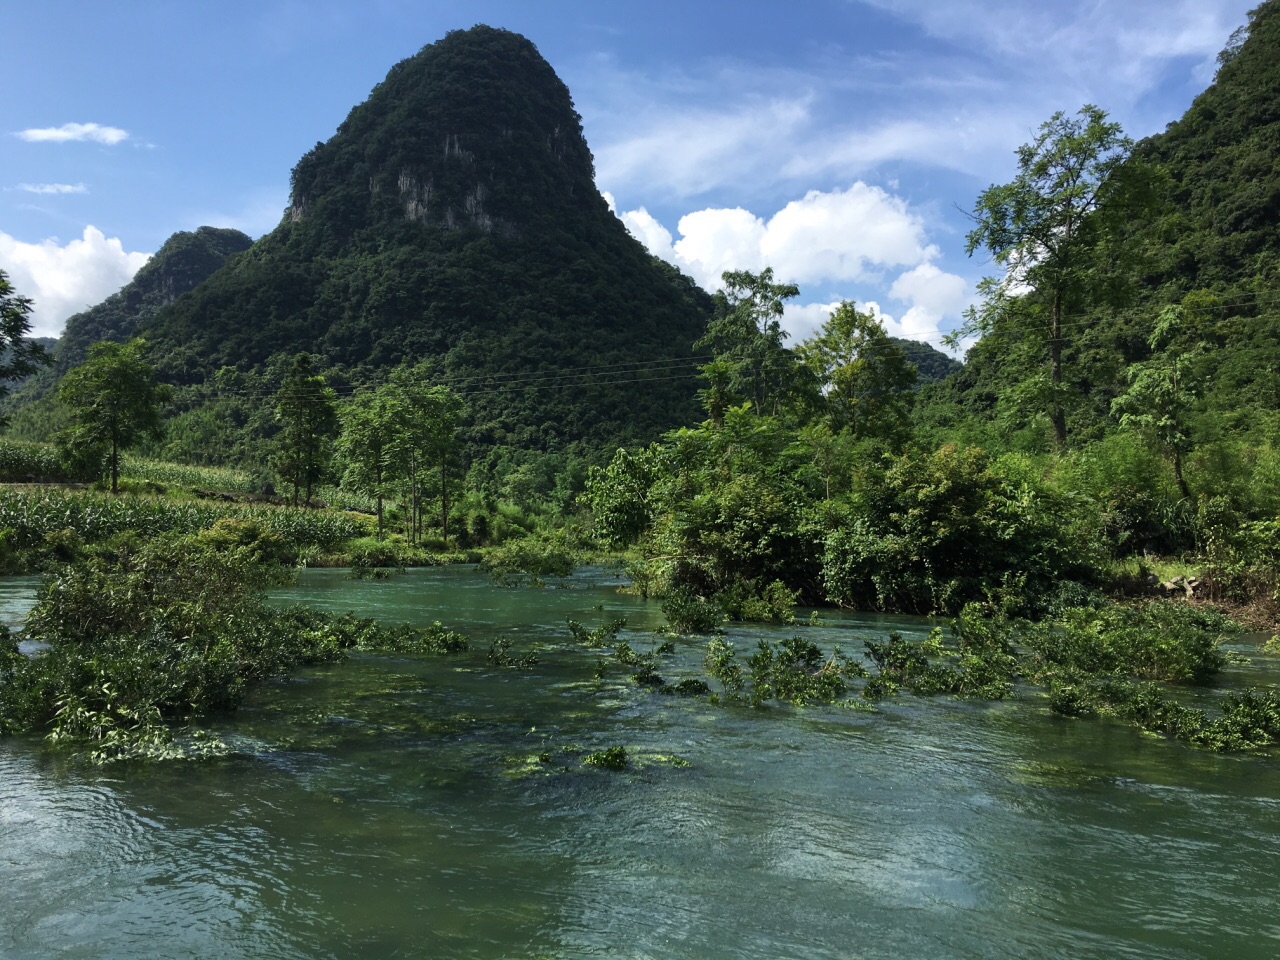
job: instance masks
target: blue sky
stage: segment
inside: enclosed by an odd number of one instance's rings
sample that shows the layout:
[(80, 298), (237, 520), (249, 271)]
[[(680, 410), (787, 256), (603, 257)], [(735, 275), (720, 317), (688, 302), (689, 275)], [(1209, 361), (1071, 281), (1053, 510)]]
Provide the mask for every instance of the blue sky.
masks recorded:
[(171, 233), (205, 224), (234, 226), (257, 238), (280, 221), (293, 163), (318, 140), (325, 140), (392, 65), (449, 31), (481, 22), (518, 31), (533, 40), (573, 93), (596, 164), (598, 184), (634, 235), (713, 290), (721, 270), (768, 267), (802, 289), (786, 320), (795, 338), (802, 338), (843, 298), (877, 306), (890, 331), (936, 343), (956, 323), (990, 264), (964, 254), (965, 214), (982, 188), (1013, 176), (1015, 151), (1052, 113), (1095, 102), (1137, 139), (1165, 128), (1212, 79), (1217, 55), (1255, 0), (791, 0), (587, 2), (576, 0), (478, 0), (469, 3), (398, 0), (223, 0), (219, 3), (43, 1), (5, 4), (0, 16), (8, 94), (0, 103), (0, 262), (18, 291), (35, 300), (34, 332), (56, 336), (67, 317), (119, 289)]

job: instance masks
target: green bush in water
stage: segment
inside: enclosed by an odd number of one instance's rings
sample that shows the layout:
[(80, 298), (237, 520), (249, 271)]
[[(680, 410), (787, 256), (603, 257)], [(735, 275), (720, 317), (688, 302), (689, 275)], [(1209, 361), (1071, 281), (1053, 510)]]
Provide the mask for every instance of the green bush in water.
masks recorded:
[(561, 535), (543, 536), (530, 535), (504, 544), (490, 551), (482, 566), (489, 571), (494, 581), (504, 586), (515, 586), (524, 578), (530, 586), (543, 586), (547, 577), (566, 577), (571, 575), (580, 561), (579, 553), (569, 545), (567, 538)]
[(771, 699), (798, 704), (809, 702), (834, 703), (846, 697), (848, 676), (862, 675), (862, 669), (843, 656), (837, 647), (829, 658), (815, 644), (800, 637), (792, 637), (774, 645), (762, 639), (748, 662), (752, 701), (758, 703)]
[(1223, 699), (1222, 716), (1198, 732), (1197, 742), (1220, 751), (1244, 750), (1272, 746), (1280, 742), (1280, 694), (1275, 690), (1247, 689), (1229, 694)]
[(487, 660), (496, 667), (526, 670), (530, 670), (538, 663), (537, 653), (532, 651), (523, 656), (516, 656), (510, 653), (512, 642), (506, 638), (500, 638), (493, 641), (487, 655)]
[(794, 613), (800, 591), (790, 589), (780, 581), (776, 580), (758, 591), (754, 584), (746, 581), (738, 581), (717, 593), (714, 599), (731, 621), (754, 622), (780, 624), (793, 624), (795, 619)]
[(370, 620), (333, 616), (301, 608), (278, 609), (264, 604), (265, 588), (289, 580), (289, 570), (261, 562), (257, 541), (235, 546), (197, 534), (142, 541), (122, 536), (48, 577), (28, 618), (26, 635), (48, 646), (29, 657), (19, 654), (11, 636), (0, 637), (0, 734), (45, 732), (52, 743), (84, 748), (89, 758), (97, 762), (134, 757), (184, 756), (187, 748), (176, 744), (172, 724), (236, 709), (250, 683), (285, 673), (301, 665), (341, 659), (349, 648), (441, 653), (466, 649), (466, 638), (437, 624), (425, 629), (383, 627)]
[(1210, 721), (1205, 711), (1187, 706), (1169, 698), (1161, 684), (1151, 682), (1139, 683), (1113, 676), (1089, 676), (1077, 673), (1066, 673), (1051, 678), (1049, 686), (1049, 705), (1054, 712), (1071, 717), (1114, 717), (1131, 723), (1149, 732), (1220, 752), (1240, 751), (1270, 747), (1280, 744), (1280, 694), (1273, 690), (1248, 689), (1227, 694), (1221, 703), (1221, 715)]
[(629, 765), (629, 759), (625, 747), (617, 744), (600, 751), (587, 754), (582, 761), (585, 765), (595, 766), (614, 771), (621, 771), (627, 769)]
[(467, 635), (446, 628), (438, 621), (434, 621), (428, 628), (416, 628), (406, 624), (395, 627), (387, 627), (370, 620), (364, 622), (369, 625), (361, 634), (354, 646), (367, 651), (422, 654), (454, 654), (467, 651), (471, 646)]
[(1132, 607), (1109, 603), (1099, 608), (1076, 608), (1063, 611), (1058, 621), (1027, 626), (1024, 641), (1031, 654), (1033, 674), (1043, 678), (1062, 670), (1087, 674), (1118, 673), (1138, 679), (1180, 683), (1206, 683), (1213, 680), (1227, 660), (1219, 645), (1239, 628), (1220, 612), (1163, 599)]
[(620, 629), (626, 625), (626, 618), (619, 618), (608, 621), (595, 629), (589, 631), (579, 622), (571, 618), (567, 618), (567, 625), (575, 641), (589, 648), (599, 648), (610, 644), (614, 642)]
[(724, 612), (718, 603), (705, 599), (688, 586), (679, 586), (671, 590), (661, 603), (662, 612), (666, 616), (669, 628), (676, 633), (687, 634), (708, 633), (720, 626), (725, 618)]
[(94, 759), (162, 755), (161, 747), (172, 739), (166, 723), (235, 708), (250, 682), (281, 673), (300, 664), (341, 658), (341, 634), (293, 611), (267, 608), (262, 602), (263, 590), (287, 574), (258, 562), (249, 548), (215, 549), (195, 537), (169, 537), (88, 557), (48, 578), (27, 621), (27, 636), (48, 646), (31, 657), (9, 662), (0, 692), (0, 729), (8, 733), (48, 731), (51, 741), (87, 745)]
[(870, 700), (894, 694), (900, 687), (906, 687), (914, 693), (929, 695), (952, 691), (955, 677), (952, 671), (932, 663), (918, 645), (904, 639), (900, 634), (891, 633), (885, 642), (865, 641), (864, 645), (868, 656), (876, 669), (863, 691), (863, 696)]

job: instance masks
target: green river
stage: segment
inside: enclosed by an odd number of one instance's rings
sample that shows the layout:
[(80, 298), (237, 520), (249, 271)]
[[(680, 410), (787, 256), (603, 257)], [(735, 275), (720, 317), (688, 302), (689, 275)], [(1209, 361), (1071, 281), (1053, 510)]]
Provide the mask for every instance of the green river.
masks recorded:
[[(1280, 954), (1280, 768), (1277, 757), (1217, 756), (1143, 735), (1120, 724), (1053, 717), (1030, 691), (998, 704), (902, 698), (868, 713), (838, 708), (750, 708), (654, 694), (621, 679), (593, 680), (598, 653), (571, 644), (564, 618), (595, 627), (607, 617), (626, 616), (622, 637), (643, 653), (663, 619), (655, 603), (620, 594), (609, 571), (585, 570), (557, 590), (500, 589), (469, 568), (410, 571), (386, 581), (350, 581), (342, 571), (306, 571), (285, 598), (397, 622), (441, 622), (472, 635), (474, 651), (457, 657), (359, 656), (256, 689), (236, 716), (216, 726), (235, 752), (222, 759), (90, 768), (26, 740), (0, 740), (0, 957), (10, 960), (57, 958), (658, 958), (1219, 958), (1271, 960)], [(791, 628), (852, 653), (892, 628), (920, 638), (930, 625), (919, 619), (835, 616), (822, 626)], [(1253, 663), (1229, 668), (1229, 682), (1280, 683), (1280, 661), (1243, 644)], [(484, 656), (496, 637), (510, 637), (515, 655), (539, 645), (532, 670), (495, 669)], [(19, 579), (0, 587), (0, 618), (18, 621), (29, 603), (35, 581)], [(690, 638), (661, 670), (670, 680), (695, 674), (705, 641)], [(625, 745), (633, 766), (621, 773), (580, 764), (584, 752)], [(784, 628), (734, 627), (728, 635), (746, 655), (760, 636), (786, 637)]]

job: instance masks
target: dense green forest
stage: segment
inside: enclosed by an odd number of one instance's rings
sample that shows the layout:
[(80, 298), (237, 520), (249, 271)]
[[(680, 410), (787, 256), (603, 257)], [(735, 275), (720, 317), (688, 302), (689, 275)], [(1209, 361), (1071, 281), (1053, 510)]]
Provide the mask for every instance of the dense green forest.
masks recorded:
[[(248, 248), (225, 230), (179, 235), (130, 289), (70, 323), (52, 371), (24, 384), (10, 402), (11, 439), (0, 452), (7, 480), (124, 480), (124, 490), (241, 501), (224, 520), (139, 506), (155, 538), (190, 537), (193, 550), (237, 549), (276, 562), (338, 562), (366, 571), (450, 557), (484, 558), (500, 579), (541, 581), (605, 551), (621, 558), (635, 591), (661, 598), (673, 630), (714, 632), (725, 620), (793, 621), (797, 603), (954, 617), (953, 642), (921, 653), (892, 643), (869, 650), (868, 700), (899, 690), (1000, 698), (1016, 679), (1043, 686), (1055, 710), (1068, 715), (1112, 714), (1191, 743), (1225, 749), (1276, 742), (1280, 711), (1274, 692), (1241, 695), (1216, 722), (1184, 711), (1158, 685), (1211, 682), (1224, 663), (1216, 644), (1233, 628), (1217, 613), (1166, 598), (1216, 603), (1269, 630), (1280, 621), (1280, 293), (1280, 2), (1268, 0), (1222, 55), (1216, 80), (1167, 131), (1134, 145), (1098, 106), (1054, 114), (1018, 152), (1018, 175), (974, 197), (970, 249), (996, 264), (956, 341), (971, 343), (963, 365), (931, 348), (891, 339), (876, 316), (846, 301), (809, 340), (788, 344), (780, 320), (799, 290), (766, 270), (728, 272), (713, 296), (645, 252), (603, 203), (570, 95), (527, 40), (489, 27), (456, 32), (403, 63), (294, 169), (291, 206), (279, 228)], [(9, 569), (50, 568), (71, 558), (137, 578), (145, 551), (118, 522), (92, 525), (116, 508), (51, 506), (9, 504), (3, 543)], [(746, 670), (714, 639), (706, 665), (727, 698), (835, 699), (858, 669), (798, 646), (760, 652)], [(165, 484), (120, 464), (126, 450), (182, 464), (239, 469), (232, 484)], [(318, 504), (352, 508), (339, 532), (303, 517), (333, 515)], [(323, 649), (357, 643), (322, 629)], [(105, 409), (133, 411), (118, 434)], [(169, 264), (190, 255), (179, 283)], [(23, 702), (48, 712), (38, 690)]]

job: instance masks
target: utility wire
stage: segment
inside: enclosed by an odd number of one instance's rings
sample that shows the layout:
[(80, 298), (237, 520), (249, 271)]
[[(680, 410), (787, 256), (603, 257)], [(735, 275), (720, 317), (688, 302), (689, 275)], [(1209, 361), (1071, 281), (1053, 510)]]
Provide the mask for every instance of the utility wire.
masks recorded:
[[(507, 374), (497, 373), (458, 374), (436, 377), (423, 382), (431, 386), (447, 386), (467, 395), (506, 393), (535, 389), (539, 390), (592, 387), (601, 385), (600, 377), (609, 376), (608, 385), (632, 384), (687, 379), (699, 371), (692, 369), (678, 370), (695, 367), (714, 358), (709, 355), (696, 355), (683, 358), (670, 358), (646, 361), (625, 361), (551, 372), (537, 371)], [(1125, 319), (1153, 319), (1148, 308), (1111, 314), (1068, 314), (1059, 321), (1059, 330), (1073, 330)], [(280, 393), (279, 388), (226, 389), (207, 382), (192, 387), (209, 398), (230, 398), (267, 401), (276, 399)], [(1182, 309), (1196, 313), (1221, 312), (1242, 307), (1258, 307), (1280, 302), (1280, 294), (1265, 295), (1259, 292), (1249, 299), (1220, 303), (1185, 304)], [(317, 402), (332, 396), (346, 399), (389, 382), (384, 380), (380, 382), (351, 383), (315, 391), (314, 398)], [(933, 335), (909, 338), (922, 343), (945, 342), (951, 334), (940, 332)], [(305, 388), (293, 393), (292, 397), (306, 399)], [(655, 376), (630, 376), (646, 372), (667, 375)], [(875, 355), (875, 351), (864, 351), (860, 355)]]

